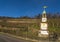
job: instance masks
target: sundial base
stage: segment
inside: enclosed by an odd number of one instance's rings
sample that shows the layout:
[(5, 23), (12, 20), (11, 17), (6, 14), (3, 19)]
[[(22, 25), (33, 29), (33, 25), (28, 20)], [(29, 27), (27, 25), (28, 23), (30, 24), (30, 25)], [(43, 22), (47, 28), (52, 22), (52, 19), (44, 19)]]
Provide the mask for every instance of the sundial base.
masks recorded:
[(47, 38), (49, 37), (49, 33), (50, 32), (46, 31), (39, 30), (38, 37)]

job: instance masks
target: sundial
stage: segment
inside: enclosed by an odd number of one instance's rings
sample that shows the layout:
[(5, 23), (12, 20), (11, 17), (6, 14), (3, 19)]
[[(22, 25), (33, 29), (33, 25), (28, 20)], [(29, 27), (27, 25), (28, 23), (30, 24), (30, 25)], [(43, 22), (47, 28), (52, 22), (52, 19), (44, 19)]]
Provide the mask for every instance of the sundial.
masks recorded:
[(48, 37), (49, 34), (48, 29), (47, 19), (46, 14), (46, 10), (44, 10), (48, 7), (46, 6), (42, 7), (44, 8), (42, 15), (42, 19), (41, 20), (39, 33), (39, 37)]

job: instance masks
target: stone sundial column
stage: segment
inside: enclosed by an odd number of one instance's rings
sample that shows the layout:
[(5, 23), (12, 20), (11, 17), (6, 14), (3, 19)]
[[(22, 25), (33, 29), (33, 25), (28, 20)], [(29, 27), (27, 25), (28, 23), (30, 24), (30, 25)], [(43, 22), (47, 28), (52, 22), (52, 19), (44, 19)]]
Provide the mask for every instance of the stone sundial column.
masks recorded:
[(41, 37), (48, 37), (49, 34), (48, 29), (47, 18), (46, 13), (46, 9), (45, 11), (46, 7), (45, 5), (44, 8), (42, 15), (42, 19), (40, 20), (42, 20), (40, 24), (40, 28), (38, 36)]

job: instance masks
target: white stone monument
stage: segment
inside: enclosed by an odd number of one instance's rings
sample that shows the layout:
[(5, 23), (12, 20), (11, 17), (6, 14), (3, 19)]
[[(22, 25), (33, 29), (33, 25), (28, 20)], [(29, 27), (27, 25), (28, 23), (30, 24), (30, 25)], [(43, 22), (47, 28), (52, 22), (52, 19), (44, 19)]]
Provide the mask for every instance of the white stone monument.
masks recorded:
[(47, 21), (46, 11), (45, 10), (47, 6), (44, 6), (44, 10), (42, 14), (42, 20), (40, 24), (40, 29), (38, 35), (40, 37), (48, 37), (49, 34)]

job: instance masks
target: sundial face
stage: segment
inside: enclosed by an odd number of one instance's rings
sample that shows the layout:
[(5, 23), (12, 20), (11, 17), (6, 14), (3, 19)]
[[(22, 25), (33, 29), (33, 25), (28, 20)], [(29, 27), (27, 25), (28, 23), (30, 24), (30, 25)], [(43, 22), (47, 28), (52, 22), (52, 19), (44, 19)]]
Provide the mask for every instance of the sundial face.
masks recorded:
[(47, 23), (41, 23), (41, 30), (47, 30)]
[(42, 18), (42, 22), (47, 22), (47, 18)]

